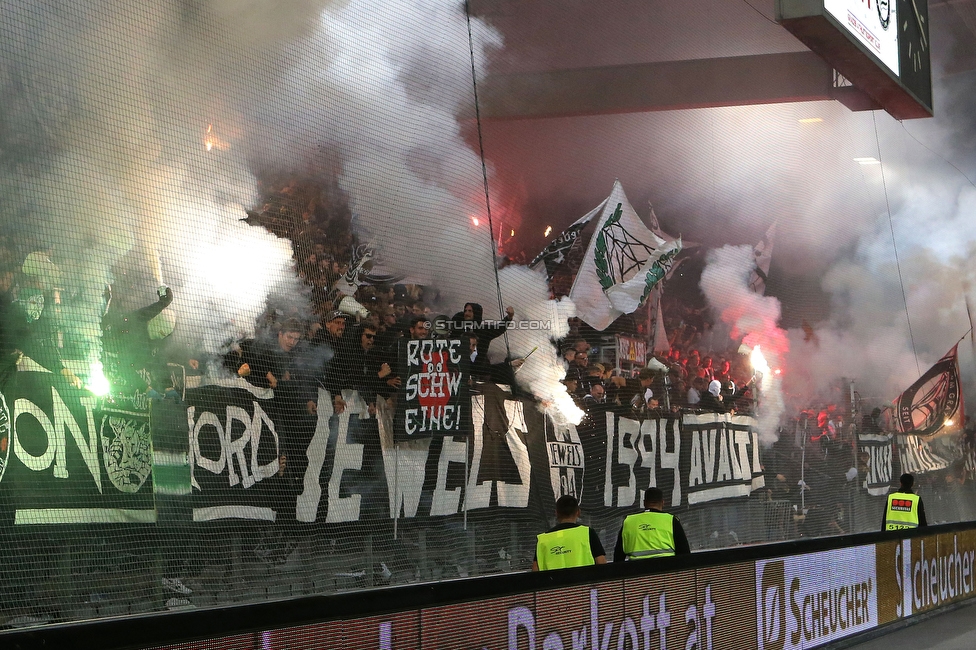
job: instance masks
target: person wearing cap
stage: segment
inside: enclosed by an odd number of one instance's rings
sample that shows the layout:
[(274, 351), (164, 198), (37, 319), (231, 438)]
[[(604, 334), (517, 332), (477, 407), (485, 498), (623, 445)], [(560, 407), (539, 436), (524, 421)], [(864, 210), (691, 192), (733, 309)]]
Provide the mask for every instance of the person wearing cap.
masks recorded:
[(881, 531), (888, 531), (919, 528), (927, 526), (924, 508), (921, 498), (913, 492), (914, 478), (913, 474), (905, 473), (900, 476), (900, 489), (888, 495)]
[(597, 564), (606, 564), (606, 554), (598, 535), (594, 530), (577, 522), (581, 512), (577, 498), (565, 494), (556, 501), (555, 510), (557, 523), (545, 533), (538, 535), (536, 553), (532, 566), (532, 571), (541, 571), (586, 566)]
[(614, 562), (629, 560), (638, 560), (689, 554), (690, 548), (687, 538), (680, 523), (676, 517), (664, 512), (664, 494), (659, 488), (653, 487), (644, 492), (644, 512), (629, 515), (625, 518), (614, 550)]
[(346, 314), (337, 309), (327, 312), (320, 322), (321, 328), (315, 332), (310, 341), (313, 346), (318, 346), (326, 344), (330, 347), (333, 353), (337, 353), (342, 344), (346, 325)]
[[(333, 397), (333, 408), (336, 413), (342, 413), (345, 407), (341, 392), (345, 379), (346, 353), (345, 348), (347, 343), (344, 337), (346, 328), (346, 314), (337, 309), (329, 312), (320, 320), (321, 326), (312, 337), (310, 342), (314, 352), (314, 356), (321, 360), (321, 367), (318, 372), (319, 382)], [(318, 408), (309, 407), (314, 413)]]
[(697, 405), (699, 409), (719, 413), (729, 413), (731, 410), (730, 405), (725, 403), (722, 394), (722, 386), (720, 380), (712, 380), (708, 383), (706, 392), (701, 395), (700, 401)]

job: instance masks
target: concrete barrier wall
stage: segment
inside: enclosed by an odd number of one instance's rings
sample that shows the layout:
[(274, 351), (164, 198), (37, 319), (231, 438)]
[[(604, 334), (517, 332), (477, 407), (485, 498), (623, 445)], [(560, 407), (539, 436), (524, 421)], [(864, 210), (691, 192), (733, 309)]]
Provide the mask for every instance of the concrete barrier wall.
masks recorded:
[[(672, 648), (691, 650), (785, 650), (814, 648), (974, 597), (976, 586), (976, 526), (954, 525), (903, 538), (874, 534), (800, 544), (759, 546), (662, 561), (480, 579), (383, 590), (215, 611), (204, 610), (152, 617), (141, 629), (157, 628), (159, 644), (134, 645), (138, 632), (119, 646), (184, 650), (343, 648), (349, 650), (410, 650), (455, 648), (469, 650), (653, 650)], [(121, 634), (117, 622), (100, 621), (87, 625), (67, 626), (61, 630), (75, 640), (74, 647), (115, 647)], [(57, 631), (38, 630), (33, 636), (0, 634), (4, 647), (55, 647)], [(267, 625), (270, 617), (305, 621), (300, 625)], [(165, 645), (165, 640), (209, 636), (208, 640)], [(208, 636), (205, 630), (232, 632), (235, 625), (243, 634)], [(867, 538), (867, 543), (842, 544)]]

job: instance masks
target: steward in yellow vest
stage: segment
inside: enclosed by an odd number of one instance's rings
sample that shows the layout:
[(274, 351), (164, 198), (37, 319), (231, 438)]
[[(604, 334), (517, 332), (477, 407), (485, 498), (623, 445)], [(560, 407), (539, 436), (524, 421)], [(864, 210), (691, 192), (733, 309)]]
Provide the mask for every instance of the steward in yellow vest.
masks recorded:
[(625, 518), (614, 552), (614, 562), (632, 560), (671, 556), (690, 553), (690, 547), (685, 534), (678, 519), (672, 515), (663, 512), (664, 506), (663, 492), (657, 488), (649, 488), (644, 495), (644, 512), (631, 515)]
[(906, 473), (900, 477), (900, 490), (888, 495), (882, 526), (883, 531), (910, 529), (927, 526), (923, 505), (920, 497), (913, 493), (914, 476)]
[(581, 513), (578, 502), (573, 496), (565, 495), (556, 500), (556, 512), (557, 524), (546, 533), (538, 535), (536, 555), (532, 567), (533, 571), (558, 569), (601, 564), (606, 564), (605, 552), (598, 535), (590, 528), (576, 523)]

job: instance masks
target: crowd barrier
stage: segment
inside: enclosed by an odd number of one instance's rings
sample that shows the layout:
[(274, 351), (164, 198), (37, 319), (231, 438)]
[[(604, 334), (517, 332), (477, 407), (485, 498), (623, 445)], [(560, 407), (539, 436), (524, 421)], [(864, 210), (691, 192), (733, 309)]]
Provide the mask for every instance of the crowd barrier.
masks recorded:
[(816, 648), (948, 607), (973, 597), (976, 583), (976, 523), (935, 526), (908, 534), (876, 533), (730, 549), (650, 562), (624, 563), (534, 574), (515, 574), (296, 599), (228, 608), (185, 611), (0, 633), (0, 646), (18, 650), (58, 647), (107, 650), (131, 648), (178, 650), (257, 650), (321, 648), (400, 650), (435, 648), (483, 648), (491, 650), (688, 649), (786, 650)]

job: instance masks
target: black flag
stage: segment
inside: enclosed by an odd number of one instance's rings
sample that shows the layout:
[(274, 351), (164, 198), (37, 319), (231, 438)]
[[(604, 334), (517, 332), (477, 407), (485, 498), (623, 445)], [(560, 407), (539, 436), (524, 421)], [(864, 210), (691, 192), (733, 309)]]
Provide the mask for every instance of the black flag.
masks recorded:
[(890, 420), (891, 429), (900, 433), (924, 436), (930, 436), (947, 429), (956, 429), (964, 423), (964, 408), (957, 354), (958, 343), (929, 369), (911, 386), (894, 400), (894, 412)]
[(567, 253), (579, 240), (581, 232), (586, 225), (601, 211), (607, 201), (603, 201), (599, 206), (571, 225), (550, 243), (530, 262), (529, 267), (534, 269), (541, 263), (545, 263), (547, 277), (551, 279), (556, 270), (564, 261)]

